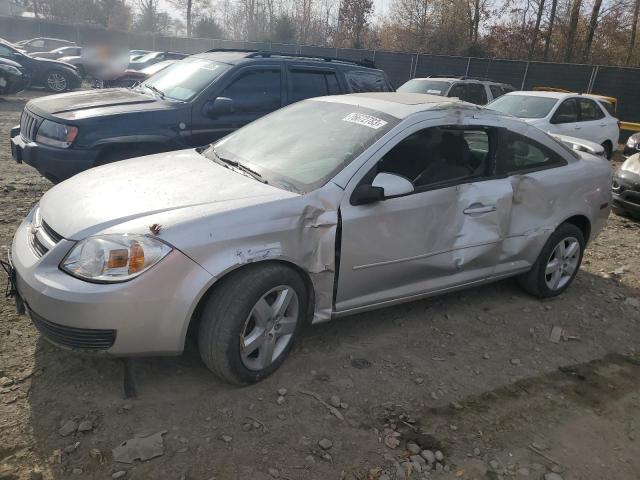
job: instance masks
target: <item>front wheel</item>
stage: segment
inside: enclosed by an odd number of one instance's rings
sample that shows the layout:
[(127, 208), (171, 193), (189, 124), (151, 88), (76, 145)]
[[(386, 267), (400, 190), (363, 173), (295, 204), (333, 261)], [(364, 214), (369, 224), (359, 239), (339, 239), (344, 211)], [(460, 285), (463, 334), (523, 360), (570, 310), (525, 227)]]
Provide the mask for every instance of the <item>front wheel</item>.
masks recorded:
[(276, 264), (261, 265), (255, 264), (230, 275), (212, 294), (207, 301), (201, 317), (198, 336), (198, 342), (202, 361), (221, 379), (233, 384), (248, 384), (258, 382), (272, 373), (283, 363), (304, 324), (308, 301), (306, 288), (299, 274), (287, 266)]
[(58, 93), (63, 92), (69, 89), (69, 80), (67, 76), (64, 72), (58, 70), (54, 70), (49, 72), (46, 77), (46, 88), (51, 91)]
[(533, 267), (530, 271), (518, 278), (519, 283), (524, 290), (533, 295), (540, 298), (547, 298), (557, 296), (567, 289), (575, 277), (580, 266), (585, 245), (585, 240), (581, 230), (573, 224), (566, 223), (559, 226), (547, 241)]

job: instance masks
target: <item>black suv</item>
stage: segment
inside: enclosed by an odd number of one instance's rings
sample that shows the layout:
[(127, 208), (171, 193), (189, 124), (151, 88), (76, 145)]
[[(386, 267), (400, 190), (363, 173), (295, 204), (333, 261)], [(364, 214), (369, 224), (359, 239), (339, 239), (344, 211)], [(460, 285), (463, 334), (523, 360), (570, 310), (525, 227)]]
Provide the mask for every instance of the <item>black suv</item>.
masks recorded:
[(29, 163), (44, 176), (55, 183), (94, 166), (153, 153), (205, 145), (268, 113), (299, 100), (318, 96), (348, 93), (392, 90), (391, 84), (383, 71), (372, 68), (372, 64), (330, 58), (297, 56), (270, 52), (227, 50), (213, 50), (181, 60), (152, 76), (136, 87), (129, 89), (109, 89), (76, 92), (31, 100), (25, 107), (20, 124), (11, 130), (11, 148), (15, 161)]

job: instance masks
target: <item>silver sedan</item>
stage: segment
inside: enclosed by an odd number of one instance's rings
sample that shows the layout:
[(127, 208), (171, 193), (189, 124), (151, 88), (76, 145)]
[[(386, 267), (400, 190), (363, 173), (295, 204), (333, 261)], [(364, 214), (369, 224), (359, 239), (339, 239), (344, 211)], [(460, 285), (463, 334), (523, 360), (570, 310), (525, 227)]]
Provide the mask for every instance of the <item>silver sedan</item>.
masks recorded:
[(371, 93), (314, 99), (296, 103), (248, 125), (207, 148), (164, 153), (111, 164), (82, 173), (50, 189), (16, 231), (11, 252), (17, 296), (44, 337), (66, 348), (106, 352), (116, 356), (178, 354), (183, 351), (188, 330), (196, 332), (202, 359), (211, 370), (226, 381), (242, 384), (259, 381), (281, 365), (304, 325), (514, 276), (526, 291), (540, 298), (555, 296), (567, 289), (578, 271), (586, 244), (600, 232), (610, 211), (610, 166), (595, 156), (574, 151), (542, 131), (515, 118), (455, 100), (421, 94)]

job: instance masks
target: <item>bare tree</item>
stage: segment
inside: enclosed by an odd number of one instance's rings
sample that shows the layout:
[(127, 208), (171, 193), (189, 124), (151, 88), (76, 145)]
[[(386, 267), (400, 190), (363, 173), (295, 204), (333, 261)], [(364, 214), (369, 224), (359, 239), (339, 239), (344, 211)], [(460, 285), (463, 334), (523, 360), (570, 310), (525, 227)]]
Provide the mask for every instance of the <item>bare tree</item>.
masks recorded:
[(532, 35), (531, 42), (528, 55), (528, 60), (532, 59), (534, 54), (538, 35), (539, 35), (540, 27), (541, 22), (545, 4), (545, 0), (540, 0), (536, 17), (536, 21)]
[(582, 4), (582, 0), (572, 0), (571, 12), (567, 34), (566, 45), (564, 60), (566, 62), (570, 62), (573, 58), (573, 51), (575, 44), (579, 19), (580, 11)]
[(338, 33), (341, 39), (346, 36), (351, 41), (353, 48), (362, 48), (363, 34), (366, 28), (373, 10), (373, 4), (372, 0), (342, 0), (339, 12), (339, 26), (340, 31)]
[(625, 65), (630, 65), (633, 55), (635, 47), (637, 30), (640, 11), (640, 0), (635, 0), (634, 10), (633, 14), (630, 39), (627, 56), (625, 60)]
[(557, 4), (558, 0), (552, 0), (550, 13), (549, 18), (549, 25), (545, 37), (545, 42), (543, 58), (544, 62), (548, 60), (549, 51), (550, 47), (550, 42), (553, 31), (556, 16)]
[(593, 40), (598, 24), (599, 15), (602, 4), (602, 0), (595, 0), (592, 9), (592, 11), (587, 30), (587, 33), (585, 45), (582, 58), (584, 62), (588, 62), (590, 57)]

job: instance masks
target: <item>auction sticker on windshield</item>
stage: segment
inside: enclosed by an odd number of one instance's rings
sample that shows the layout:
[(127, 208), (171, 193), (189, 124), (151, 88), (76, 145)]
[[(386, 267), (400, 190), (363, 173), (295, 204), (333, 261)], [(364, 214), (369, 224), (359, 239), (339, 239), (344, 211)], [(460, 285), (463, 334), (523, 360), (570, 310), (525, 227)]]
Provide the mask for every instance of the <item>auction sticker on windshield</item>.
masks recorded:
[(376, 117), (364, 114), (354, 112), (346, 116), (343, 120), (344, 121), (361, 125), (377, 130), (387, 124), (387, 122), (383, 120)]

